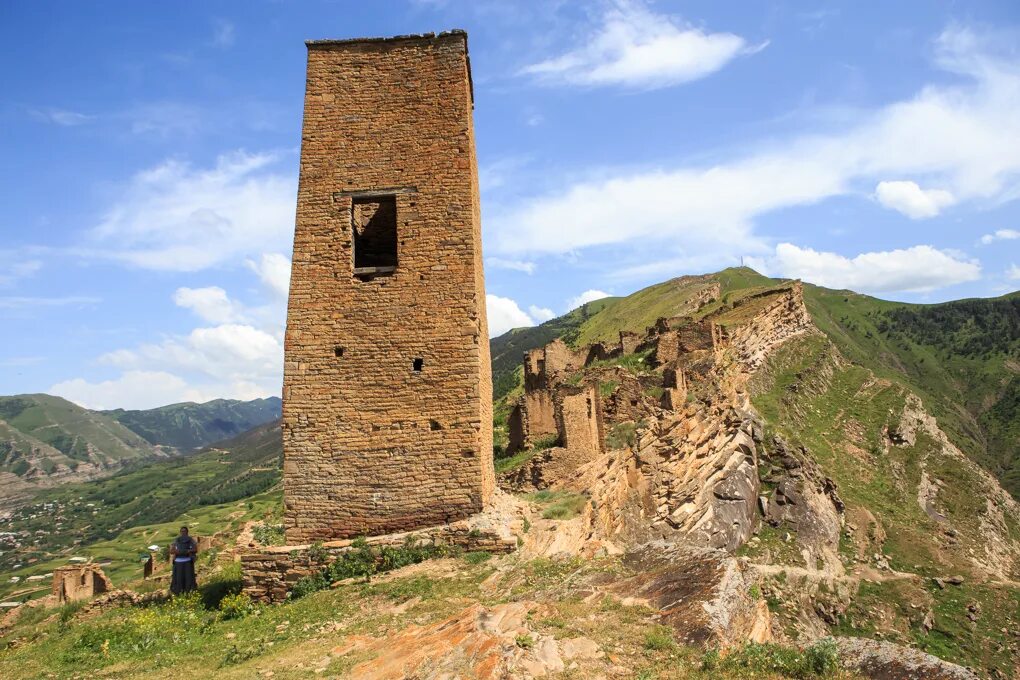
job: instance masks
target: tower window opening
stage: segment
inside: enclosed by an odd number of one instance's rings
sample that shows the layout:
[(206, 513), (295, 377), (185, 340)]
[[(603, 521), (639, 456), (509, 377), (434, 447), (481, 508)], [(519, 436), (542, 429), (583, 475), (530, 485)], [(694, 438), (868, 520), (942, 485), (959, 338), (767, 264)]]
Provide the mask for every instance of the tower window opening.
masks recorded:
[(421, 372), (423, 369), (424, 362), (423, 358), (418, 357), (413, 359), (412, 367), (414, 372)]
[(398, 245), (395, 195), (385, 196), (358, 197), (352, 198), (352, 224), (354, 251), (354, 270), (370, 268), (376, 269), (395, 268), (397, 264), (397, 251)]

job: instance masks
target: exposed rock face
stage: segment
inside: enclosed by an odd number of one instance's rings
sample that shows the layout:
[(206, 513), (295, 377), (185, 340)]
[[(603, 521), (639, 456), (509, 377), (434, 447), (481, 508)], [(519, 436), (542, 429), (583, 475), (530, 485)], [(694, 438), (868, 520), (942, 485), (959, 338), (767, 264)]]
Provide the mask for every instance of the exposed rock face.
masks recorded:
[[(803, 299), (802, 284), (797, 280), (784, 292), (778, 295), (771, 295), (763, 309), (757, 311), (747, 324), (737, 326), (728, 332), (727, 344), (735, 350), (737, 363), (747, 372), (753, 371), (760, 367), (772, 349), (792, 337), (808, 332), (816, 332), (812, 323)], [(744, 301), (744, 306), (755, 303), (754, 297)]]
[[(977, 536), (970, 536), (973, 546), (968, 552), (976, 569), (1007, 581), (1020, 569), (1020, 542), (1011, 537), (1008, 523), (1020, 524), (1020, 505), (1006, 492), (992, 475), (975, 463), (954, 445), (938, 425), (936, 419), (926, 411), (920, 399), (911, 393), (908, 397), (898, 425), (887, 434), (893, 446), (915, 446), (919, 434), (928, 437), (936, 443), (939, 455), (948, 457), (956, 465), (966, 470), (978, 486), (971, 491), (985, 499), (985, 509), (977, 518)], [(947, 526), (944, 530), (951, 534), (963, 528), (954, 528), (940, 508), (939, 492), (942, 481), (931, 476), (927, 468), (929, 461), (926, 455), (919, 462), (922, 473), (917, 492), (917, 504), (935, 521)]]
[(866, 677), (878, 680), (977, 680), (979, 676), (964, 667), (948, 662), (918, 650), (887, 642), (860, 638), (835, 638), (841, 660), (847, 667), (860, 673)]
[[(533, 633), (528, 624), (529, 612), (541, 607), (535, 602), (514, 602), (488, 608), (475, 604), (445, 620), (433, 625), (408, 627), (381, 637), (353, 636), (333, 649), (330, 657), (342, 657), (347, 655), (368, 656), (370, 660), (360, 662), (351, 669), (351, 677), (367, 680), (389, 680), (424, 677), (437, 678), (470, 677), (482, 680), (509, 678), (536, 678), (564, 671), (569, 663), (602, 658), (604, 654), (593, 641), (585, 638), (556, 639), (551, 636)], [(517, 641), (527, 639), (529, 644), (523, 645)]]
[(828, 567), (843, 572), (838, 553), (839, 535), (842, 528), (844, 505), (837, 492), (835, 483), (823, 475), (814, 460), (805, 449), (794, 451), (782, 438), (775, 437), (763, 449), (759, 459), (761, 479), (775, 489), (771, 494), (763, 494), (759, 500), (761, 512), (767, 522), (774, 527), (788, 526), (795, 531), (806, 564), (816, 565), (820, 559)]
[(676, 533), (698, 545), (735, 550), (750, 537), (757, 524), (758, 480), (755, 437), (761, 429), (750, 413), (723, 406), (707, 408), (693, 405), (683, 411), (665, 414), (639, 438), (636, 448), (637, 467), (649, 492), (648, 501), (650, 528), (664, 537)]
[(672, 542), (658, 541), (646, 545), (625, 557), (625, 563), (639, 575), (611, 585), (611, 591), (631, 600), (643, 601), (662, 611), (662, 621), (682, 632), (688, 644), (728, 646), (749, 641), (763, 642), (772, 638), (769, 612), (765, 602), (750, 595), (751, 587), (758, 579), (754, 573), (723, 551), (685, 547)]

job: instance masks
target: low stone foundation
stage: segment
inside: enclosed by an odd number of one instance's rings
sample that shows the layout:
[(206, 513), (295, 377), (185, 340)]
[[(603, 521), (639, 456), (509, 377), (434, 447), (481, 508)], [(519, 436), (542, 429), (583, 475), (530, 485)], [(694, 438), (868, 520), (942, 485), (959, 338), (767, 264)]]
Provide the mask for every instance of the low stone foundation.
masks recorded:
[[(354, 540), (339, 540), (321, 543), (321, 547), (327, 554), (326, 562), (314, 561), (309, 557), (310, 545), (264, 547), (258, 552), (240, 555), (244, 591), (255, 602), (274, 603), (285, 600), (293, 586), (300, 578), (314, 574), (351, 548)], [(365, 537), (366, 544), (376, 547), (400, 547), (410, 536), (422, 543), (442, 544), (466, 551), (486, 551), (494, 553), (510, 553), (517, 549), (517, 536), (513, 530), (516, 524), (522, 524), (514, 512), (508, 512), (512, 507), (512, 502), (498, 511), (488, 511), (454, 523), (408, 532)], [(497, 492), (497, 497), (510, 498)]]

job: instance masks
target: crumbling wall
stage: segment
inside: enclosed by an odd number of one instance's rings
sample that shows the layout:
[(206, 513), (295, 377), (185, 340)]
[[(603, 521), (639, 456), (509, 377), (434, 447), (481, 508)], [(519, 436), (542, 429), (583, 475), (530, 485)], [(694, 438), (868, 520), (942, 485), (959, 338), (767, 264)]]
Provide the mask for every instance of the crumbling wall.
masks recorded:
[(599, 455), (604, 449), (604, 440), (603, 423), (598, 390), (594, 385), (586, 385), (576, 388), (563, 387), (560, 391), (557, 407), (557, 424), (561, 442), (564, 448), (573, 451), (586, 451)]
[(112, 583), (99, 566), (91, 564), (66, 566), (57, 568), (53, 571), (52, 594), (59, 604), (89, 599), (113, 589)]
[(620, 349), (620, 354), (631, 354), (637, 351), (643, 340), (642, 336), (637, 333), (628, 331), (620, 331), (619, 335)]
[[(283, 399), (285, 536), (292, 543), (387, 533), (455, 521), (482, 510), (493, 492), (491, 375), (486, 321), (471, 86), (465, 33), (309, 43), (296, 228), (286, 336)], [(379, 237), (364, 237), (378, 227)]]
[(655, 339), (654, 363), (658, 366), (666, 365), (673, 362), (679, 357), (680, 351), (680, 341), (678, 333), (667, 329), (661, 332)]

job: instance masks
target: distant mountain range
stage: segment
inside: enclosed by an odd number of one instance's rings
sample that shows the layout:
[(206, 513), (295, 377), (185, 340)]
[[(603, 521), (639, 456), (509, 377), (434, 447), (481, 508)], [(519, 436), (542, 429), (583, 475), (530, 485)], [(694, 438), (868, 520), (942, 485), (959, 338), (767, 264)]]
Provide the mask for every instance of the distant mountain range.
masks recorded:
[(181, 403), (148, 410), (91, 411), (59, 397), (43, 394), (25, 394), (0, 398), (0, 503), (8, 504), (30, 497), (38, 489), (65, 483), (99, 479), (132, 464), (173, 457), (239, 434), (280, 418), (281, 400), (275, 397), (245, 401), (219, 399), (202, 404)]
[(131, 410), (117, 409), (102, 412), (141, 436), (151, 444), (169, 446), (184, 451), (193, 450), (237, 435), (263, 424), (281, 418), (282, 401), (278, 396), (248, 401), (218, 399), (200, 404), (189, 402), (175, 404), (147, 410)]

